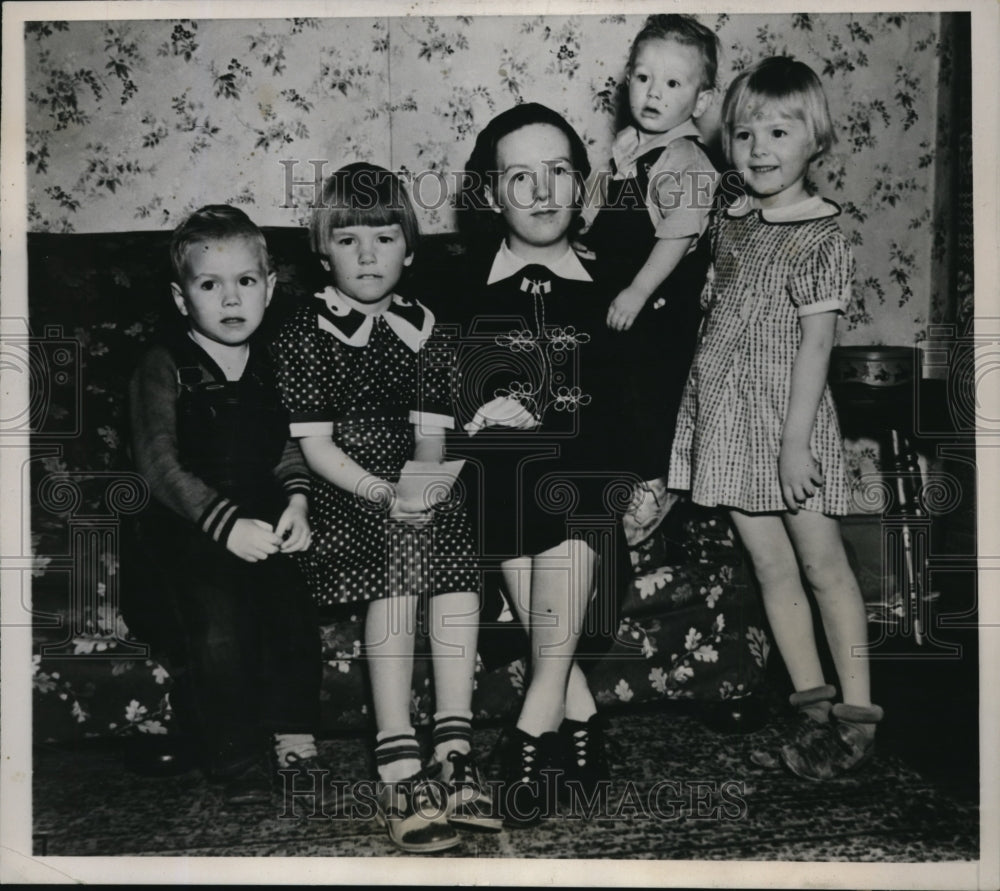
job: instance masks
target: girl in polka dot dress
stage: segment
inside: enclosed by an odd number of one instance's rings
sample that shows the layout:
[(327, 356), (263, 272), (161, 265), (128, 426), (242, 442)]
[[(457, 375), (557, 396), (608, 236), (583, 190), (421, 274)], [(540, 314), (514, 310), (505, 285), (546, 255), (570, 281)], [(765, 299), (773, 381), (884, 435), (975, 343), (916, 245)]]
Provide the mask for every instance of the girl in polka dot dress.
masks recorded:
[[(291, 416), (291, 428), (315, 477), (311, 519), (314, 539), (302, 562), (314, 596), (321, 605), (368, 602), (364, 634), (377, 733), (375, 753), (379, 776), (378, 812), (392, 842), (404, 851), (427, 852), (452, 848), (459, 840), (453, 825), (500, 829), (482, 778), (471, 756), (471, 702), (477, 645), (479, 598), (471, 534), (464, 508), (450, 500), (445, 504), (402, 503), (395, 490), (407, 460), (441, 462), (445, 429), (453, 425), (450, 409), (451, 372), (433, 314), (419, 302), (398, 297), (393, 291), (413, 257), (419, 232), (414, 211), (400, 181), (388, 171), (368, 164), (353, 164), (339, 170), (324, 183), (323, 203), (312, 212), (311, 245), (329, 276), (329, 285), (286, 321), (274, 343), (280, 385)], [(410, 715), (412, 671), (418, 604), (428, 618), (436, 700), (432, 763), (424, 771)]]
[[(854, 269), (849, 247), (836, 222), (839, 207), (805, 190), (809, 164), (829, 149), (834, 137), (823, 87), (808, 65), (785, 58), (770, 58), (740, 74), (728, 90), (723, 107), (723, 148), (745, 182), (746, 194), (718, 216), (713, 231), (713, 263), (701, 302), (706, 312), (698, 349), (684, 392), (671, 459), (670, 487), (690, 488), (694, 502), (727, 506), (751, 559), (774, 637), (791, 677), (798, 720), (786, 737), (775, 731), (751, 752), (751, 760), (765, 768), (784, 764), (798, 776), (821, 781), (857, 767), (870, 758), (881, 709), (871, 703), (868, 661), (853, 651), (867, 643), (866, 614), (858, 585), (847, 561), (836, 517), (847, 512), (849, 495), (837, 417), (826, 379), (838, 314), (845, 312)], [(843, 694), (843, 702), (832, 704), (836, 690), (824, 680), (802, 573), (815, 596)]]

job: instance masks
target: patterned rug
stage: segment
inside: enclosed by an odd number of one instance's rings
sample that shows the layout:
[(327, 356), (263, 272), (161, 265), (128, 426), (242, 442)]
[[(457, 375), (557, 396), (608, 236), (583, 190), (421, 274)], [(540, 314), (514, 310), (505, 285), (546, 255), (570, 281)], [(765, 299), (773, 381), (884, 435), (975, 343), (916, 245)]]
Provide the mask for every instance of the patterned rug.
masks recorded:
[[(590, 817), (563, 810), (533, 829), (463, 835), (463, 844), (442, 856), (481, 858), (547, 858), (717, 861), (721, 860), (893, 862), (966, 861), (979, 859), (978, 807), (970, 801), (954, 797), (921, 776), (892, 751), (884, 750), (861, 773), (821, 785), (749, 766), (745, 756), (754, 737), (716, 733), (682, 709), (611, 714), (608, 733), (613, 759), (613, 781)], [(400, 857), (374, 821), (337, 816), (338, 806), (321, 805), (311, 817), (309, 801), (296, 807), (297, 815), (282, 815), (274, 807), (227, 809), (218, 792), (195, 771), (168, 778), (147, 779), (123, 769), (120, 749), (106, 743), (37, 747), (34, 766), (34, 852), (38, 855), (117, 855)], [(369, 775), (364, 739), (355, 737), (321, 741), (321, 756), (348, 784)], [(484, 760), (499, 733), (495, 727), (476, 732)]]

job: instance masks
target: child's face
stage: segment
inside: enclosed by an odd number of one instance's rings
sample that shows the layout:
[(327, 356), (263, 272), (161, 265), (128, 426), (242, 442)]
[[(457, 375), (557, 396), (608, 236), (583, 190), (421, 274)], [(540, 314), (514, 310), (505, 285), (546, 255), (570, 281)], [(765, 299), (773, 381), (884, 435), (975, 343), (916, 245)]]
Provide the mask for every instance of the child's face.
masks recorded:
[(764, 103), (752, 108), (744, 108), (737, 117), (731, 135), (731, 161), (743, 176), (747, 187), (764, 207), (786, 206), (806, 197), (805, 179), (810, 161), (816, 150), (811, 130), (806, 122), (773, 103)]
[(571, 148), (567, 136), (555, 126), (540, 123), (528, 125), (501, 138), (497, 144), (497, 168), (500, 172), (495, 195), (491, 189), (486, 190), (495, 211), (502, 216), (508, 231), (508, 244), (515, 253), (555, 247), (568, 247), (568, 234), (576, 213), (578, 201), (577, 177), (571, 159)]
[(186, 254), (183, 281), (170, 283), (175, 303), (194, 331), (218, 343), (230, 346), (244, 344), (259, 326), (273, 293), (276, 274), (269, 273), (259, 245), (248, 238), (237, 237), (228, 239), (197, 242), (189, 247)]
[(647, 134), (664, 133), (692, 118), (700, 117), (707, 109), (713, 92), (702, 88), (703, 61), (697, 48), (669, 39), (651, 39), (642, 42), (636, 55), (633, 67), (628, 77), (629, 102), (632, 118), (637, 128)]
[(322, 265), (330, 274), (332, 282), (344, 295), (363, 305), (377, 304), (390, 296), (401, 277), (405, 267), (411, 264), (413, 256), (408, 250), (403, 230), (398, 223), (388, 225), (372, 226), (353, 226), (333, 229), (321, 259)]

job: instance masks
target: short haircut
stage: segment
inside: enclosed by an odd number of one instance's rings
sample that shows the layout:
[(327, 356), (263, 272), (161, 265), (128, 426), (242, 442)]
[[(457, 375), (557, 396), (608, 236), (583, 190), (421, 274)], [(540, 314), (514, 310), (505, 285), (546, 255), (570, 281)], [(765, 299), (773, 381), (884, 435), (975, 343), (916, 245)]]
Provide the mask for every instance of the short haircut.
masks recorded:
[(310, 241), (312, 250), (318, 254), (324, 254), (335, 229), (356, 226), (390, 226), (396, 223), (401, 227), (409, 254), (415, 252), (420, 235), (416, 213), (402, 180), (390, 170), (365, 162), (357, 162), (343, 166), (324, 181), (321, 204), (313, 209), (310, 222)]
[[(461, 190), (457, 199), (457, 206), (460, 211), (483, 210), (489, 206), (485, 191), (486, 185), (496, 192), (499, 175), (497, 152), (499, 142), (508, 135), (531, 125), (549, 125), (561, 131), (567, 138), (570, 151), (570, 162), (581, 184), (590, 175), (591, 167), (586, 147), (578, 133), (562, 115), (541, 103), (521, 103), (495, 116), (478, 135), (472, 152), (466, 164)], [(487, 228), (495, 224), (494, 215), (490, 213)], [(482, 218), (482, 214), (474, 214), (478, 218)]]
[(808, 65), (784, 56), (765, 58), (738, 75), (727, 90), (722, 109), (722, 145), (725, 154), (731, 161), (732, 134), (738, 118), (748, 110), (766, 103), (773, 103), (792, 116), (805, 122), (811, 133), (816, 149), (812, 161), (829, 151), (836, 139), (825, 93), (820, 79)]
[(206, 205), (191, 213), (173, 232), (170, 243), (170, 254), (173, 272), (176, 282), (182, 282), (185, 274), (187, 253), (191, 246), (198, 243), (243, 239), (251, 241), (259, 248), (265, 269), (270, 270), (270, 260), (265, 237), (261, 230), (242, 210), (228, 205)]
[(655, 39), (664, 40), (671, 40), (683, 45), (694, 47), (701, 55), (703, 66), (702, 90), (715, 90), (720, 48), (719, 40), (715, 33), (691, 16), (676, 14), (655, 14), (649, 16), (632, 44), (627, 65), (627, 73), (632, 72), (639, 50), (644, 42)]

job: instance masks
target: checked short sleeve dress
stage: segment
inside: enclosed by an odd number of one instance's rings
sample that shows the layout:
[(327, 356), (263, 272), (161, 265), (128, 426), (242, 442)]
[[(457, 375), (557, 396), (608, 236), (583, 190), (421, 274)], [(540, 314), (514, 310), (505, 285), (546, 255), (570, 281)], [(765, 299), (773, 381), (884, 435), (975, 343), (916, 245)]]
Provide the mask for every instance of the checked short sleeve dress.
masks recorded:
[[(671, 460), (670, 488), (690, 489), (694, 501), (707, 506), (722, 505), (751, 512), (785, 512), (778, 476), (780, 441), (790, 392), (791, 370), (801, 339), (799, 318), (812, 313), (847, 310), (854, 267), (850, 249), (835, 219), (841, 210), (833, 203), (814, 196), (786, 208), (762, 210), (745, 205), (720, 211), (713, 234), (713, 264), (701, 301), (706, 313), (697, 352), (683, 395)], [(824, 389), (809, 445), (825, 476), (825, 485), (804, 503), (803, 508), (835, 516), (848, 513), (850, 498), (839, 426), (831, 393)]]
[[(444, 428), (453, 426), (450, 410), (450, 368), (433, 357), (442, 355), (432, 312), (420, 303), (395, 296), (385, 312), (371, 317), (350, 306), (333, 288), (328, 288), (286, 320), (273, 345), (281, 394), (290, 412), (292, 437), (330, 436), (341, 449), (366, 470), (387, 481), (397, 483), (404, 464), (415, 454), (414, 424)], [(302, 554), (303, 568), (315, 599), (322, 607), (405, 594), (431, 596), (441, 593), (478, 590), (478, 575), (472, 568), (473, 546), (465, 509), (451, 500), (434, 508), (434, 522), (426, 527), (414, 527), (388, 519), (386, 509), (317, 477), (314, 481), (310, 513), (313, 535), (311, 547)]]

